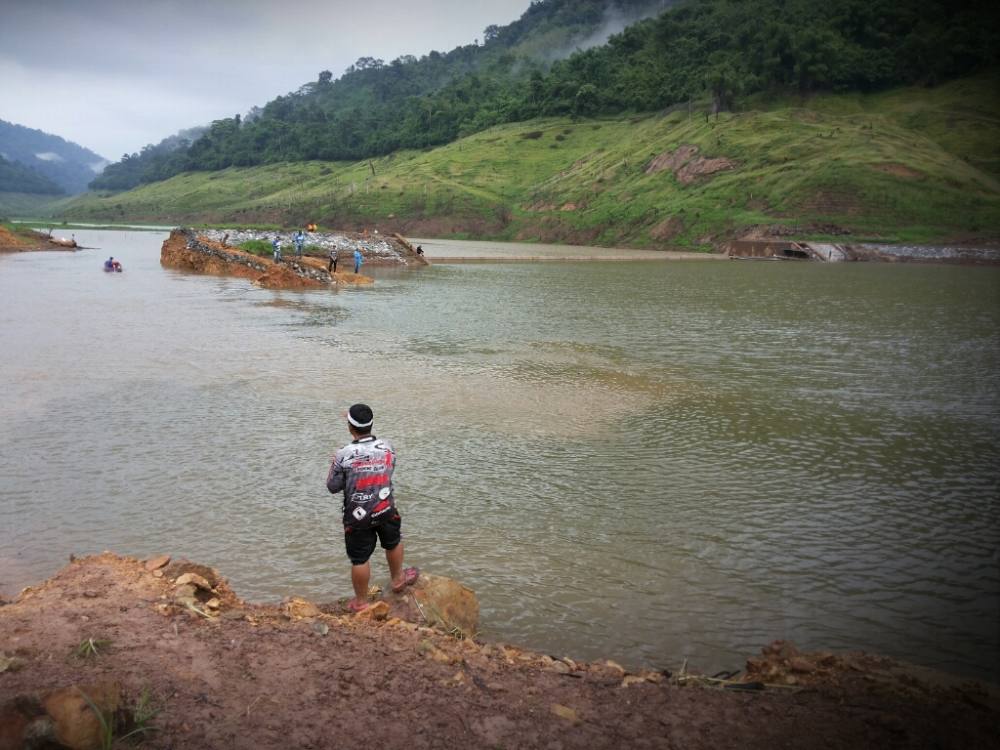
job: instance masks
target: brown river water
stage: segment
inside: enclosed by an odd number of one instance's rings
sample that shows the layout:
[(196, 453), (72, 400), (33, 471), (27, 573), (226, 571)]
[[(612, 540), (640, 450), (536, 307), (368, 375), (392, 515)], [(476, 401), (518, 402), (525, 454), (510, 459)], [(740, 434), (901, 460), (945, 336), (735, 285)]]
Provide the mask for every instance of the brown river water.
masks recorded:
[[(409, 562), (465, 582), (480, 596), (484, 637), (574, 658), (610, 657), (631, 666), (739, 669), (745, 657), (777, 637), (807, 648), (864, 649), (995, 681), (1000, 659), (1000, 269), (909, 265), (659, 261), (443, 264), (410, 271), (373, 270), (374, 288), (291, 292), (259, 290), (244, 280), (182, 274), (159, 267), (160, 232), (77, 230), (76, 238), (96, 251), (0, 255), (0, 592), (8, 595), (57, 571), (70, 555), (109, 550), (141, 556), (169, 551), (219, 568), (243, 598), (272, 601), (293, 593), (325, 601), (348, 595), (350, 587), (339, 524), (339, 502), (323, 487), (329, 456), (348, 437), (340, 414), (354, 400), (374, 406), (377, 434), (393, 441), (400, 453), (396, 481)], [(123, 260), (123, 275), (100, 271), (108, 254)], [(536, 252), (580, 255), (578, 248), (534, 248)], [(490, 251), (450, 246), (454, 258)]]

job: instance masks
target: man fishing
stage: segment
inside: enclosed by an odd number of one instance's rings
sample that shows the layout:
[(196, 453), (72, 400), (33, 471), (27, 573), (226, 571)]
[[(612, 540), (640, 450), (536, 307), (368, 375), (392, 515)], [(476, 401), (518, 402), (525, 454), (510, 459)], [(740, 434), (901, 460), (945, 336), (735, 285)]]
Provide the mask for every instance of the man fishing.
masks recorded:
[(391, 444), (372, 435), (373, 413), (369, 405), (358, 403), (351, 406), (347, 413), (347, 425), (353, 441), (336, 452), (327, 477), (327, 488), (331, 493), (344, 492), (343, 517), (346, 553), (352, 564), (351, 579), (355, 596), (348, 604), (348, 610), (357, 613), (368, 608), (367, 595), (371, 572), (369, 560), (378, 540), (384, 550), (390, 571), (392, 592), (399, 593), (417, 580), (420, 571), (414, 567), (403, 569), (403, 547), (401, 533), (401, 517), (395, 506), (392, 481), (396, 458)]

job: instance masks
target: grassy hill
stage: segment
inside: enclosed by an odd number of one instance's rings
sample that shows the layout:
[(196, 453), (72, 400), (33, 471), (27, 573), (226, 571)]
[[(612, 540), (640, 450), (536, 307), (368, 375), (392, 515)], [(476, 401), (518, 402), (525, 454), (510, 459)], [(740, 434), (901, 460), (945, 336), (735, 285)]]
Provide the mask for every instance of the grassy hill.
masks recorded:
[(51, 216), (58, 212), (66, 201), (65, 197), (28, 193), (0, 192), (0, 218), (14, 217), (27, 218), (34, 218)]
[[(90, 193), (60, 204), (62, 219), (227, 224), (301, 225), (307, 221), (344, 229), (370, 227), (428, 236), (532, 240), (626, 246), (706, 248), (757, 225), (789, 226), (801, 236), (843, 236), (917, 242), (1000, 238), (1000, 77), (993, 75), (953, 82), (933, 89), (907, 88), (877, 94), (821, 95), (805, 100), (751, 101), (742, 111), (713, 117), (686, 108), (628, 119), (545, 119), (499, 126), (436, 149), (396, 153), (370, 162), (300, 162), (187, 174), (107, 197)], [(726, 168), (711, 174), (697, 173), (720, 165)]]

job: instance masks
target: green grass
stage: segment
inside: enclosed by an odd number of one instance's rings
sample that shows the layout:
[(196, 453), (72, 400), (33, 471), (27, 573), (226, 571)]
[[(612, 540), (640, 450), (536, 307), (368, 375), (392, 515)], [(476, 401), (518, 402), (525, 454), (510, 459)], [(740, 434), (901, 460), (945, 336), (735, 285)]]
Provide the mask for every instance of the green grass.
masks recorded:
[(103, 711), (79, 686), (77, 689), (86, 703), (99, 722), (99, 742), (102, 750), (111, 750), (125, 740), (138, 739), (155, 729), (150, 723), (160, 711), (154, 704), (148, 688), (143, 690), (132, 706), (120, 711)]
[[(327, 228), (400, 228), (413, 234), (648, 247), (707, 248), (754, 225), (792, 225), (805, 237), (843, 237), (922, 242), (1000, 234), (1000, 104), (993, 93), (1000, 81), (996, 75), (953, 82), (934, 89), (909, 88), (882, 93), (751, 100), (740, 111), (715, 118), (684, 108), (666, 114), (595, 120), (546, 119), (497, 127), (434, 150), (399, 152), (374, 161), (374, 178), (366, 161), (354, 163), (306, 162), (188, 174), (119, 195), (84, 195), (61, 205), (61, 216), (67, 219), (297, 227), (312, 219)], [(701, 156), (733, 159), (738, 167), (683, 186), (669, 170), (646, 175), (646, 167), (655, 156), (686, 144), (698, 146)]]
[(93, 659), (102, 654), (111, 645), (111, 641), (103, 639), (95, 639), (92, 637), (82, 640), (73, 651), (73, 655), (81, 659)]
[(263, 240), (249, 240), (237, 246), (242, 250), (258, 256), (269, 257), (273, 254), (273, 248), (270, 242)]
[(66, 202), (67, 198), (32, 194), (0, 192), (0, 217), (6, 218), (11, 217), (27, 217), (32, 218), (50, 215), (52, 210)]

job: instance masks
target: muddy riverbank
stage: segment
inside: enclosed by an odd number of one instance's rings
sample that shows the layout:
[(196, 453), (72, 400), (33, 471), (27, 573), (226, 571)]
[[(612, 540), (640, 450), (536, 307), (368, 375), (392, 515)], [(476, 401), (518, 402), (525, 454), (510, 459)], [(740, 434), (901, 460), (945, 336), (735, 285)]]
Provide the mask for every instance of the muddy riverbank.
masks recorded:
[(298, 257), (291, 253), (279, 261), (247, 252), (188, 229), (174, 229), (162, 245), (160, 259), (164, 267), (190, 272), (234, 276), (250, 279), (257, 286), (272, 289), (301, 289), (341, 284), (364, 285), (374, 283), (371, 277), (345, 270), (331, 271), (327, 262), (320, 258), (309, 256)]
[[(145, 747), (240, 747), (252, 741), (256, 748), (338, 748), (362, 734), (369, 745), (405, 742), (412, 747), (642, 747), (727, 748), (985, 747), (994, 742), (1000, 721), (996, 689), (866, 654), (800, 653), (790, 643), (773, 643), (736, 675), (700, 676), (694, 664), (670, 671), (629, 673), (612, 661), (581, 662), (564, 653), (547, 655), (471, 638), (460, 639), (422, 623), (406, 621), (387, 612), (374, 616), (344, 614), (342, 604), (288, 600), (278, 606), (246, 603), (210, 568), (160, 559), (146, 561), (106, 554), (76, 560), (49, 579), (0, 606), (0, 748), (21, 747), (26, 732), (63, 741), (65, 747), (97, 747), (95, 708), (106, 718), (117, 717), (118, 736), (137, 730)], [(180, 590), (205, 588), (199, 600), (186, 601)]]
[(49, 233), (45, 233), (25, 228), (12, 231), (4, 226), (0, 226), (0, 252), (20, 252), (50, 250), (59, 250), (63, 251), (80, 249), (74, 235), (69, 238), (53, 236)]

